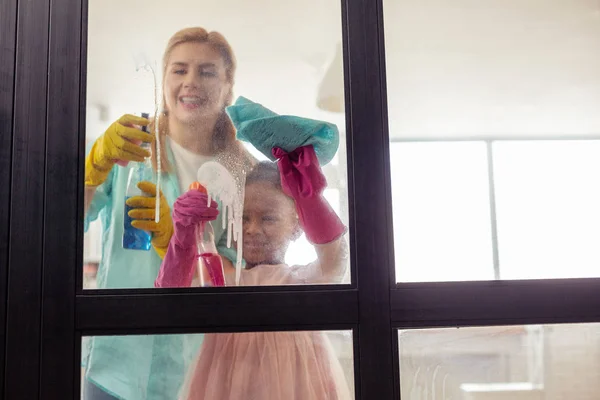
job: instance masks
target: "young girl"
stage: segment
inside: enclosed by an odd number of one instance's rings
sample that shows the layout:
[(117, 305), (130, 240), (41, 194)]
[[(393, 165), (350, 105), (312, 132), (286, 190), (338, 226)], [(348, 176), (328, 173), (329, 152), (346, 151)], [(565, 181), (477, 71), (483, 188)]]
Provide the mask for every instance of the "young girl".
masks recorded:
[[(279, 171), (276, 164), (269, 162), (260, 163), (247, 175), (243, 219), (243, 256), (247, 264), (241, 276), (241, 284), (245, 286), (326, 283), (340, 281), (345, 271), (347, 256), (346, 242), (343, 238), (345, 227), (321, 194), (326, 184), (312, 146), (303, 146), (288, 154), (279, 149), (273, 149), (278, 161)], [(191, 370), (182, 398), (186, 400), (350, 400), (350, 393), (341, 368), (324, 334), (317, 332), (259, 332), (255, 333), (223, 333), (206, 335), (197, 360)], [(157, 287), (190, 286), (197, 258), (194, 228), (199, 222), (215, 219), (218, 212), (214, 201), (209, 207), (206, 194), (190, 190), (175, 202), (173, 216), (175, 231), (156, 283)], [(302, 229), (315, 247), (319, 260), (304, 266), (288, 266), (283, 263), (289, 243), (300, 236)], [(227, 267), (227, 284), (234, 284), (234, 269)]]

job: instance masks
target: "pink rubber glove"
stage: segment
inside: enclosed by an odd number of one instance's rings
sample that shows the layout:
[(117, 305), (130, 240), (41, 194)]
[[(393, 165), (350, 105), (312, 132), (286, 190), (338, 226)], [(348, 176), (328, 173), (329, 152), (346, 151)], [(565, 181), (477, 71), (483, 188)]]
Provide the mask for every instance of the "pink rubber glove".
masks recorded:
[(277, 159), (283, 192), (295, 200), (296, 208), (301, 225), (309, 241), (314, 244), (324, 244), (329, 243), (337, 239), (345, 233), (346, 228), (331, 207), (321, 194), (328, 184), (322, 172), (312, 145), (300, 147), (288, 153), (279, 148), (273, 148), (272, 153)]
[(208, 195), (195, 190), (190, 190), (178, 198), (173, 205), (173, 218), (174, 232), (157, 278), (155, 282), (155, 287), (187, 287), (191, 286), (198, 258), (197, 249), (196, 228), (201, 223), (215, 220), (218, 215), (217, 203), (213, 200), (208, 207)]

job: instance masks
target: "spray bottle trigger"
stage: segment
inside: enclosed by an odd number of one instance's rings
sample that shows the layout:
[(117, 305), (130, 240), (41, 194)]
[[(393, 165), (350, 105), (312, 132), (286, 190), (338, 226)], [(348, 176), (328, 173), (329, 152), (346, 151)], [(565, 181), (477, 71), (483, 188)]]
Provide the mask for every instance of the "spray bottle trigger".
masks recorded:
[(195, 190), (205, 194), (207, 194), (207, 189), (200, 183), (196, 181), (194, 182), (192, 182), (189, 187), (189, 190)]

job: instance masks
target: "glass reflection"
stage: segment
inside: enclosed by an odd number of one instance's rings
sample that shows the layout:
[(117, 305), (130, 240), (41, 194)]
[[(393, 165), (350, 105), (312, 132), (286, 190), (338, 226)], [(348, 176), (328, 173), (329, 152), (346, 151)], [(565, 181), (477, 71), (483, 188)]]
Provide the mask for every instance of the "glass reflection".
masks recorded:
[(399, 331), (398, 336), (400, 363), (400, 376), (401, 398), (422, 400), (439, 399), (489, 400), (496, 399), (572, 399), (591, 400), (597, 398), (598, 382), (598, 362), (600, 351), (597, 338), (600, 331), (600, 323), (588, 324), (538, 325), (491, 327), (479, 327), (407, 330)]
[[(600, 128), (600, 74), (600, 58), (596, 50), (600, 44), (600, 3), (586, 0), (549, 2), (488, 0), (480, 2), (465, 0), (384, 0), (387, 100), (392, 178), (396, 276), (398, 282), (568, 278), (597, 276), (599, 255), (595, 245), (599, 239), (596, 185), (588, 183), (597, 180), (594, 144)], [(479, 146), (478, 154), (465, 155), (462, 148)], [(551, 149), (540, 140), (556, 140)], [(577, 145), (569, 144), (569, 139), (584, 139)], [(514, 141), (534, 140), (528, 144)]]
[[(170, 16), (180, 13), (180, 18), (167, 18), (157, 25), (139, 25), (134, 29), (126, 29), (131, 23), (123, 10), (135, 11), (139, 21), (163, 11), (156, 5), (138, 0), (128, 0), (124, 2), (90, 3), (89, 26), (85, 198), (84, 288), (152, 288), (176, 228), (172, 217), (175, 200), (187, 194), (190, 183), (200, 180), (217, 204), (218, 214), (210, 223), (214, 247), (203, 253), (218, 255), (225, 270), (232, 265), (239, 276), (246, 261), (242, 253), (242, 226), (245, 177), (260, 160), (276, 161), (272, 152), (274, 147), (281, 147), (287, 154), (306, 144), (312, 144), (323, 172), (318, 180), (326, 178), (327, 186), (319, 189), (318, 197), (332, 202), (320, 201), (328, 211), (339, 210), (341, 223), (347, 225), (347, 198), (344, 141), (343, 72), (341, 46), (340, 5), (333, 1), (305, 4), (285, 3), (273, 8), (231, 0), (225, 4), (179, 1), (171, 5)], [(320, 256), (314, 244), (303, 225), (275, 261), (289, 265), (308, 265)], [(241, 128), (251, 123), (244, 107), (248, 102), (255, 106), (265, 105), (265, 116), (299, 116), (318, 124), (307, 127), (277, 125), (268, 138), (260, 135), (263, 126), (252, 121), (253, 129)], [(231, 179), (228, 192), (226, 174), (209, 171), (203, 182), (197, 171), (208, 162), (216, 162), (223, 166)], [(198, 13), (211, 16), (216, 32), (195, 26)], [(318, 35), (305, 23), (307, 19), (324, 27)], [(254, 29), (269, 23), (277, 34)], [(287, 20), (285, 30), (272, 22)], [(200, 285), (212, 281), (199, 275)], [(324, 279), (322, 283), (338, 283), (339, 279)], [(239, 282), (239, 277), (227, 284)]]
[[(190, 190), (176, 200), (174, 206), (173, 219), (175, 223), (175, 230), (156, 282), (156, 287), (189, 287), (197, 279), (197, 284), (209, 286), (238, 285), (252, 286), (339, 282), (344, 274), (347, 263), (347, 246), (344, 238), (345, 226), (322, 195), (325, 179), (319, 167), (316, 154), (312, 146), (303, 146), (289, 153), (282, 154), (277, 164), (269, 161), (258, 163), (246, 177), (242, 224), (238, 227), (243, 235), (242, 245), (245, 268), (234, 268), (229, 260), (217, 257), (212, 236), (211, 220), (217, 217), (217, 203), (201, 190)], [(285, 255), (290, 243), (299, 237), (302, 230), (316, 246), (317, 261), (306, 265), (289, 266), (285, 264)]]
[[(104, 364), (89, 370), (82, 370), (82, 399), (89, 400), (122, 398), (129, 399), (148, 399), (153, 398), (190, 400), (269, 399), (348, 400), (354, 398), (353, 377), (352, 333), (348, 331), (299, 331), (295, 332), (258, 332), (147, 336), (123, 336), (84, 338), (103, 342), (108, 347), (114, 342), (161, 341), (179, 342), (180, 347), (160, 356), (153, 376), (132, 361), (120, 364)], [(175, 360), (181, 360), (181, 367), (176, 367)], [(89, 357), (96, 356), (93, 351)], [(181, 350), (190, 350), (186, 354)]]
[[(348, 280), (344, 230), (348, 224), (344, 141), (343, 72), (341, 52), (341, 10), (339, 1), (284, 2), (229, 0), (220, 2), (177, 0), (168, 4), (136, 0), (89, 1), (87, 72), (87, 94), (84, 287), (106, 289), (201, 285), (333, 283)], [(148, 337), (95, 337), (86, 339), (84, 364), (87, 385), (99, 390), (98, 398), (141, 399), (174, 399), (200, 346), (202, 336), (178, 335)], [(273, 178), (246, 183), (246, 175), (256, 174), (260, 161), (267, 161)], [(265, 130), (245, 108), (258, 109), (269, 118), (272, 136), (259, 136)], [(122, 241), (126, 232), (148, 231), (142, 242)], [(299, 193), (297, 176), (307, 172), (310, 191)], [(328, 221), (335, 229), (314, 229), (316, 222)], [(207, 193), (188, 189), (197, 181), (206, 189)], [(301, 170), (300, 156), (311, 161)], [(310, 143), (312, 150), (297, 150)], [(280, 171), (292, 177), (281, 180)], [(273, 154), (274, 147), (280, 148), (277, 158)], [(139, 249), (126, 249), (133, 242)], [(258, 200), (245, 204), (252, 195)]]

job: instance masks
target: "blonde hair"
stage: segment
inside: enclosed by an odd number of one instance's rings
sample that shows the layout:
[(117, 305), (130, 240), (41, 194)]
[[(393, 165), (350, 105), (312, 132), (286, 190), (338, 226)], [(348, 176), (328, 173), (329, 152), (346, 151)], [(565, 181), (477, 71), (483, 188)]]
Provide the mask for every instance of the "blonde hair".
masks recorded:
[[(162, 81), (163, 87), (165, 79), (169, 58), (174, 48), (181, 44), (192, 42), (195, 43), (207, 43), (220, 53), (224, 62), (226, 74), (226, 78), (233, 88), (236, 66), (236, 60), (232, 48), (222, 34), (215, 32), (209, 32), (200, 27), (193, 27), (184, 29), (177, 32), (170, 38), (163, 56)], [(238, 150), (239, 145), (236, 146), (235, 129), (231, 121), (225, 111), (225, 107), (231, 105), (233, 98), (233, 89), (231, 89), (226, 99), (222, 113), (217, 120), (215, 126), (212, 139), (212, 149), (215, 154), (224, 151), (231, 146), (233, 151)], [(159, 128), (161, 163), (161, 170), (165, 172), (173, 171), (168, 159), (166, 149), (166, 137), (168, 134), (168, 115), (165, 109), (165, 97), (163, 93), (161, 114), (159, 120)], [(152, 163), (154, 168), (157, 169), (156, 147), (152, 153)]]

